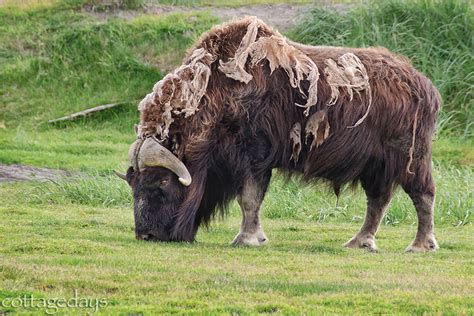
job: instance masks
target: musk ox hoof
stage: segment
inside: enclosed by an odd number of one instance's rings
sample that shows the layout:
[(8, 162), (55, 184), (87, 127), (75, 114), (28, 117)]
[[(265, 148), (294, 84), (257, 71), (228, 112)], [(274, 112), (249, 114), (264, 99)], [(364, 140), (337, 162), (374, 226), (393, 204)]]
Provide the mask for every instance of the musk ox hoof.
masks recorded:
[(405, 252), (424, 252), (435, 251), (440, 248), (439, 247), (437, 242), (433, 235), (423, 240), (422, 240), (415, 239), (415, 240), (410, 246), (406, 248)]
[(255, 233), (239, 233), (234, 239), (231, 244), (237, 246), (237, 245), (254, 246), (259, 246), (265, 244), (268, 240), (264, 232), (262, 231), (258, 231)]
[(360, 248), (364, 249), (370, 252), (378, 252), (378, 249), (375, 243), (374, 237), (370, 235), (362, 236), (356, 235), (350, 240), (346, 243), (345, 242), (344, 247), (357, 249)]

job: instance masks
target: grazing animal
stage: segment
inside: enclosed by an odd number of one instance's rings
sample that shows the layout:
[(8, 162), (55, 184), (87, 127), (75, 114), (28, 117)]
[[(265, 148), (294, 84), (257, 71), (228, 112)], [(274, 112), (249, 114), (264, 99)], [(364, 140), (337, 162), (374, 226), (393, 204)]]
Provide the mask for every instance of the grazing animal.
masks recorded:
[(159, 81), (139, 105), (140, 123), (137, 127), (138, 138), (132, 145), (129, 152), (130, 167), (123, 177), (133, 190), (136, 233), (137, 239), (167, 241), (193, 241), (199, 226), (208, 223), (215, 213), (236, 197), (242, 210), (243, 218), (240, 231), (234, 239), (233, 244), (259, 245), (268, 241), (259, 220), (259, 211), (274, 168), (301, 175), (307, 181), (323, 179), (331, 183), (337, 195), (345, 183), (360, 183), (367, 196), (367, 214), (362, 228), (345, 246), (376, 251), (375, 234), (395, 188), (400, 185), (413, 201), (418, 217), (418, 232), (408, 251), (434, 250), (438, 248), (433, 229), (433, 208), (435, 193), (431, 162), (431, 145), (441, 101), (440, 95), (429, 79), (413, 68), (407, 59), (382, 48), (356, 48), (317, 46), (313, 47), (291, 42), (257, 18), (247, 17), (210, 29), (190, 50), (182, 66)]

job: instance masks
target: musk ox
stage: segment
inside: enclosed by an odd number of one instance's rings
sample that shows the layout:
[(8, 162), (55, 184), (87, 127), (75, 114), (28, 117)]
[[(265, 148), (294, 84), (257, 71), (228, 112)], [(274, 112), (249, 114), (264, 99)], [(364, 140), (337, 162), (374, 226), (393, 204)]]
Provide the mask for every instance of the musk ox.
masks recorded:
[(216, 212), (223, 209), (236, 196), (242, 210), (243, 218), (240, 231), (234, 239), (233, 244), (259, 245), (268, 241), (259, 220), (259, 210), (271, 178), (272, 170), (276, 168), (292, 174), (300, 174), (307, 182), (323, 178), (334, 187), (336, 195), (344, 184), (360, 182), (367, 196), (367, 211), (365, 221), (359, 232), (346, 243), (347, 247), (376, 251), (375, 236), (382, 217), (396, 187), (400, 185), (413, 201), (418, 217), (418, 232), (408, 251), (434, 250), (438, 248), (433, 229), (433, 208), (435, 193), (431, 162), (431, 144), (441, 100), (438, 92), (429, 79), (412, 67), (408, 60), (383, 48), (355, 48), (301, 45), (288, 40), (256, 17), (246, 17), (214, 28), (202, 36), (190, 50), (182, 65), (159, 81), (139, 105), (140, 122), (136, 130), (138, 137), (129, 150), (130, 167), (124, 177), (133, 190), (136, 239), (170, 241), (193, 241), (199, 226), (208, 223)]

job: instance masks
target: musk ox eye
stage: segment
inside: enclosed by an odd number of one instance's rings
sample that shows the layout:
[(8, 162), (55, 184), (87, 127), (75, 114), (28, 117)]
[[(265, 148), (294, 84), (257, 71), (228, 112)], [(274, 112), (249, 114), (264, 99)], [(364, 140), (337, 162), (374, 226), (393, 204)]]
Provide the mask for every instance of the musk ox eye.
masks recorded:
[(169, 183), (169, 179), (165, 178), (166, 179), (162, 179), (159, 181), (159, 185), (160, 187), (164, 187)]

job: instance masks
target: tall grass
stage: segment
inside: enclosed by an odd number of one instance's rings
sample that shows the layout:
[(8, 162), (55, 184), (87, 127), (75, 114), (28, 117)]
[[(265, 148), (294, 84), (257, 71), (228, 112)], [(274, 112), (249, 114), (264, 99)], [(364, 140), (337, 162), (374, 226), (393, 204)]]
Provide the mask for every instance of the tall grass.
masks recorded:
[[(366, 208), (365, 195), (359, 190), (353, 190), (347, 189), (342, 192), (337, 207), (335, 197), (331, 190), (322, 185), (306, 185), (302, 183), (295, 177), (288, 180), (279, 174), (275, 172), (269, 191), (266, 195), (262, 209), (264, 217), (275, 219), (296, 219), (305, 221), (324, 222), (361, 222), (365, 215)], [(76, 204), (107, 207), (112, 206), (132, 207), (130, 189), (126, 183), (113, 175), (102, 175), (96, 174), (92, 176), (78, 176), (47, 183), (42, 183), (26, 194), (32, 202), (43, 204)], [(435, 209), (435, 220), (437, 224), (447, 224), (459, 227), (473, 222), (474, 196), (470, 189), (471, 181), (474, 177), (473, 171), (468, 168), (446, 168), (438, 165), (434, 172), (437, 185), (437, 193)], [(385, 225), (412, 224), (417, 224), (416, 213), (411, 201), (405, 193), (399, 190), (395, 196), (384, 219)], [(234, 204), (232, 214), (240, 213)]]
[[(263, 213), (266, 218), (279, 218), (298, 219), (306, 221), (327, 222), (352, 222), (362, 222), (366, 211), (366, 198), (361, 189), (354, 189), (347, 188), (341, 192), (338, 204), (336, 207), (336, 198), (331, 189), (323, 185), (313, 185), (303, 184), (296, 178), (287, 180), (277, 174), (273, 177), (272, 182), (263, 204)], [(472, 180), (474, 176), (473, 168), (459, 167), (448, 167), (440, 165), (435, 165), (434, 174), (437, 189), (435, 207), (435, 223), (440, 224), (447, 224), (455, 226), (460, 226), (472, 223), (474, 216), (473, 212), (474, 206), (474, 194), (472, 190)], [(384, 218), (384, 225), (413, 224), (417, 224), (417, 216), (412, 202), (402, 189), (398, 189)]]
[(314, 45), (361, 46), (384, 46), (395, 52), (408, 56), (416, 67), (430, 77), (443, 96), (444, 104), (439, 120), (438, 129), (440, 133), (460, 135), (466, 137), (474, 137), (474, 14), (470, 1), (391, 0), (385, 1), (372, 1), (364, 6), (359, 6), (343, 15), (336, 12), (317, 8), (308, 17), (289, 34), (292, 39)]
[(28, 199), (33, 203), (46, 204), (73, 204), (88, 205), (96, 207), (107, 207), (116, 206), (131, 207), (132, 203), (131, 190), (125, 181), (118, 179), (115, 175), (103, 176), (96, 174), (94, 175), (84, 175), (71, 177), (39, 184), (35, 186), (27, 194)]

